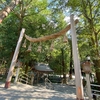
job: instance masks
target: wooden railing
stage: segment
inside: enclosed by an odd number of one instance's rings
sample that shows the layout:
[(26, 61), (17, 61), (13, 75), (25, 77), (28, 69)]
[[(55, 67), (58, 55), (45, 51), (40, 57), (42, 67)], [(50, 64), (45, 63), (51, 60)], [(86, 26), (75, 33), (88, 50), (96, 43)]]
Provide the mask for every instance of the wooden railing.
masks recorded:
[(100, 100), (100, 85), (92, 84), (91, 83), (92, 90), (91, 88), (92, 94), (93, 96), (97, 98), (97, 100)]
[(18, 81), (22, 83), (31, 85), (31, 77), (28, 75), (24, 73), (20, 73), (18, 79)]

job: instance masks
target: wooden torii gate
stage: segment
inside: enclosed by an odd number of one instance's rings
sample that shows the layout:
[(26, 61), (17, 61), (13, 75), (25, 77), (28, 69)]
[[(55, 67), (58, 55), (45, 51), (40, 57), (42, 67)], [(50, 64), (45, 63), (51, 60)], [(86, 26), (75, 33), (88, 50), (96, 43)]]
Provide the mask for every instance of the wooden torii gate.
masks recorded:
[[(15, 66), (17, 59), (18, 55), (22, 40), (24, 36), (25, 29), (23, 28), (20, 34), (19, 41), (18, 39), (17, 45), (15, 50), (14, 55), (12, 59), (12, 60), (9, 70), (5, 85), (5, 88), (8, 88), (10, 86), (10, 82), (12, 77), (13, 70)], [(46, 36), (37, 38), (32, 38), (25, 34), (25, 38), (31, 42), (36, 42), (45, 41), (56, 38), (63, 35), (71, 28), (71, 24), (70, 23), (67, 27), (59, 32)], [(78, 22), (78, 20), (75, 20), (75, 24), (79, 23)]]
[[(29, 37), (29, 36), (25, 34), (25, 38), (31, 42), (37, 42), (46, 41), (51, 39), (58, 38), (58, 37), (64, 35), (71, 27), (71, 30), (73, 34), (72, 38), (73, 50), (74, 56), (73, 54), (74, 58), (75, 74), (76, 79), (75, 77), (76, 81), (76, 92), (77, 98), (76, 96), (77, 100), (84, 100), (84, 96), (82, 82), (80, 70), (79, 65), (80, 67), (80, 64), (78, 58), (77, 45), (75, 44), (77, 44), (75, 36), (76, 33), (75, 32), (74, 24), (77, 24), (78, 22), (78, 20), (75, 20), (74, 22), (73, 18), (71, 18), (72, 22), (71, 20), (71, 24), (70, 24), (64, 29), (59, 32), (46, 36), (42, 37), (36, 38)], [(13, 71), (17, 60), (18, 55), (22, 40), (24, 36), (25, 29), (23, 28), (20, 34), (19, 40), (18, 40), (16, 48), (14, 54), (11, 64), (9, 70), (5, 85), (5, 88), (9, 88), (10, 86), (10, 84), (12, 76)]]
[[(84, 100), (83, 88), (82, 85), (81, 75), (80, 71), (81, 72), (79, 67), (80, 65), (80, 63), (78, 57), (77, 42), (76, 38), (76, 34), (74, 24), (73, 16), (70, 17), (71, 22), (71, 26), (70, 24), (63, 30), (57, 33), (53, 34), (52, 35), (39, 38), (35, 39), (37, 38), (32, 38), (26, 35), (25, 34), (26, 39), (27, 39), (31, 42), (37, 42), (44, 41), (56, 38), (64, 34), (71, 28), (71, 32), (73, 33), (72, 36), (72, 42), (73, 50), (74, 66), (75, 71), (76, 83), (76, 90), (77, 100)], [(23, 28), (20, 34), (20, 36), (16, 47), (12, 61), (10, 67), (6, 81), (5, 86), (5, 88), (8, 88), (10, 86), (10, 82), (12, 77), (13, 70), (15, 66), (18, 55), (22, 40), (24, 35), (25, 29)], [(17, 4), (19, 4), (20, 0), (12, 0), (11, 3), (0, 12), (0, 25), (1, 23), (6, 16), (8, 16), (9, 13), (14, 9)], [(77, 19), (75, 22), (75, 25), (78, 21)]]

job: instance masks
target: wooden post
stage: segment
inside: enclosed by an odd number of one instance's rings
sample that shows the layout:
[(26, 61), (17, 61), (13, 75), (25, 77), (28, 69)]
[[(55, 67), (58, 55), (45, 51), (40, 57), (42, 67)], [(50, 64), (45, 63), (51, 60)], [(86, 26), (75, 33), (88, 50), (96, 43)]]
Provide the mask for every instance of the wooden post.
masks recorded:
[(23, 28), (20, 34), (19, 40), (18, 40), (16, 48), (14, 54), (11, 64), (9, 70), (8, 74), (5, 85), (5, 88), (9, 88), (11, 79), (13, 74), (13, 70), (16, 64), (17, 59), (19, 51), (24, 34), (25, 30), (25, 29)]
[(86, 77), (87, 85), (86, 83), (87, 88), (87, 92), (89, 99), (90, 100), (92, 100), (92, 95), (91, 91), (90, 82), (89, 73), (87, 74), (86, 72)]
[(34, 78), (34, 74), (32, 70), (31, 72), (31, 84), (33, 87)]
[(17, 61), (15, 66), (17, 67), (16, 76), (14, 82), (15, 84), (17, 82), (20, 69), (21, 65), (22, 67), (22, 62), (19, 60)]
[(78, 52), (77, 41), (76, 35), (75, 24), (73, 19), (73, 15), (70, 16), (71, 25), (71, 29), (72, 41), (72, 46), (73, 54), (74, 66), (75, 74), (76, 88), (76, 92), (77, 100), (84, 100), (84, 97), (83, 88), (81, 74), (80, 65), (80, 61), (78, 56)]
[(16, 73), (16, 76), (14, 82), (15, 84), (17, 82), (20, 69), (18, 66)]

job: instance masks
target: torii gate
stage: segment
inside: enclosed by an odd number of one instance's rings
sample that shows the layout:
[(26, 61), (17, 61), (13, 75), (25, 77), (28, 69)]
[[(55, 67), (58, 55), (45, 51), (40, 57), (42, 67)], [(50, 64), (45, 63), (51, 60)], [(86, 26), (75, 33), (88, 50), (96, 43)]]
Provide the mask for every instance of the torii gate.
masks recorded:
[[(64, 29), (59, 32), (52, 34), (51, 35), (37, 38), (32, 38), (25, 34), (25, 38), (31, 42), (37, 42), (46, 41), (51, 39), (58, 38), (58, 37), (63, 35), (70, 29), (71, 29), (72, 37), (73, 55), (74, 61), (75, 76), (76, 84), (76, 96), (77, 100), (84, 100), (84, 97), (83, 88), (81, 76), (80, 63), (78, 56), (77, 44), (76, 35), (75, 27), (74, 27), (76, 23), (77, 25), (78, 21), (79, 20), (75, 20), (74, 22), (73, 17), (73, 15), (71, 15), (70, 19), (71, 23), (72, 24), (70, 24)], [(10, 86), (10, 84), (12, 76), (13, 70), (15, 66), (17, 59), (18, 55), (22, 40), (24, 36), (25, 29), (23, 28), (20, 34), (19, 40), (18, 40), (16, 48), (14, 54), (9, 70), (5, 85), (5, 88), (9, 88)]]

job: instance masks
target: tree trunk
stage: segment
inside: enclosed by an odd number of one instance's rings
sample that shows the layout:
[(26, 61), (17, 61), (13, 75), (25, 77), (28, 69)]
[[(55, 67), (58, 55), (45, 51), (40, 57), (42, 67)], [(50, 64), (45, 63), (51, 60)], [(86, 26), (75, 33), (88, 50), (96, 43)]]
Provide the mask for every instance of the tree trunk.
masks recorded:
[(100, 59), (98, 60), (93, 60), (95, 69), (96, 69), (96, 77), (97, 79), (99, 85), (100, 83)]
[(19, 1), (21, 0), (12, 0), (10, 4), (3, 9), (0, 13), (0, 24), (6, 16), (8, 16), (9, 13), (14, 9), (17, 4), (19, 4)]
[(26, 62), (25, 73), (26, 75), (28, 72), (28, 64)]
[(70, 67), (69, 74), (69, 78), (72, 79), (72, 71), (73, 73), (72, 64), (72, 49), (71, 47), (70, 59)]
[(67, 84), (66, 83), (66, 74), (65, 67), (64, 56), (64, 52), (63, 48), (61, 49), (62, 55), (62, 61), (63, 73), (63, 83)]

